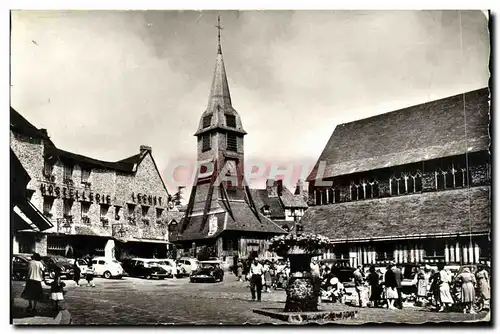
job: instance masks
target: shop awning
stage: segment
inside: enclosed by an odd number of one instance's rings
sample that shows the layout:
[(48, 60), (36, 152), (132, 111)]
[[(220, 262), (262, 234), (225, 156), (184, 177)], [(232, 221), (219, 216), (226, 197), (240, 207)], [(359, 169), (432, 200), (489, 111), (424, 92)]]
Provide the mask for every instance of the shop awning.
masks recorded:
[(44, 231), (54, 226), (32, 203), (27, 200), (18, 202), (13, 208), (14, 214), (14, 228), (17, 230), (25, 230)]

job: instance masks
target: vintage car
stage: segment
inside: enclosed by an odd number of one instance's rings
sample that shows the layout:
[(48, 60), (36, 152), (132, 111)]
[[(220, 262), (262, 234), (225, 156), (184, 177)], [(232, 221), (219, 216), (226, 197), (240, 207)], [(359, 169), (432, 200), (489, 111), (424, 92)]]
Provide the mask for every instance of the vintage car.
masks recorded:
[(31, 254), (14, 254), (12, 258), (12, 279), (15, 280), (23, 280), (26, 278), (28, 271), (28, 264), (31, 259)]
[(126, 273), (130, 276), (135, 277), (143, 277), (147, 279), (154, 278), (163, 279), (168, 276), (167, 271), (158, 264), (156, 259), (132, 258), (134, 259), (128, 259), (123, 261), (123, 268)]
[(210, 261), (200, 261), (198, 269), (191, 272), (190, 277), (190, 283), (201, 282), (215, 282), (219, 281), (222, 282), (223, 280), (224, 273), (221, 267), (220, 261)]
[(157, 259), (163, 268), (169, 273), (169, 277), (174, 278), (172, 277), (177, 277), (177, 266), (175, 260), (171, 259)]
[(190, 276), (191, 273), (198, 268), (199, 264), (198, 260), (194, 258), (187, 258), (183, 257), (176, 261), (177, 272), (177, 276), (179, 277), (186, 276)]
[(46, 270), (48, 273), (50, 278), (54, 278), (57, 271), (62, 277), (65, 277), (70, 280), (73, 276), (73, 265), (70, 260), (64, 257), (60, 256), (52, 255), (44, 256), (43, 255), (42, 260), (46, 266)]
[(101, 276), (107, 279), (109, 279), (113, 277), (120, 278), (124, 275), (124, 271), (120, 263), (116, 260), (103, 257), (97, 257), (92, 259), (92, 268), (97, 276)]

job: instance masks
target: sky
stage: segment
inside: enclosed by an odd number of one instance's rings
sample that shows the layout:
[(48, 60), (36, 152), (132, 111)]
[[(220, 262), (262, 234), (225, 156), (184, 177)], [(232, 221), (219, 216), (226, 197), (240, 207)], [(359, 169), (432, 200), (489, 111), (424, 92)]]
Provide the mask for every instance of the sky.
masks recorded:
[[(11, 52), (11, 105), (38, 128), (46, 128), (55, 144), (61, 149), (107, 161), (116, 161), (138, 153), (140, 145), (152, 146), (154, 157), (170, 192), (176, 189), (168, 174), (179, 161), (196, 161), (196, 139), (193, 135), (207, 105), (217, 49), (217, 14), (221, 15), (222, 31), (221, 41), (233, 106), (238, 111), (247, 134), (245, 138), (245, 158), (274, 164), (304, 166), (305, 175), (317, 160), (336, 125), (488, 86), (489, 38), (486, 16), (480, 11), (432, 11), (122, 11), (80, 11), (12, 11)], [(263, 184), (249, 184), (257, 188)], [(295, 180), (286, 185), (292, 187)]]

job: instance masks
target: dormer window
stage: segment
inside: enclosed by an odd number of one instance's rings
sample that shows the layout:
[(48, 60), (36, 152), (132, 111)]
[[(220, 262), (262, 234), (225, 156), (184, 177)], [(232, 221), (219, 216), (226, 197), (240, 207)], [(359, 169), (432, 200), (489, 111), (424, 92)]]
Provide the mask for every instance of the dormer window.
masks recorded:
[(234, 115), (226, 115), (226, 124), (229, 128), (230, 127), (236, 128), (236, 119)]
[(211, 124), (212, 115), (210, 114), (211, 115), (204, 116), (203, 119), (203, 128), (206, 128), (210, 126)]

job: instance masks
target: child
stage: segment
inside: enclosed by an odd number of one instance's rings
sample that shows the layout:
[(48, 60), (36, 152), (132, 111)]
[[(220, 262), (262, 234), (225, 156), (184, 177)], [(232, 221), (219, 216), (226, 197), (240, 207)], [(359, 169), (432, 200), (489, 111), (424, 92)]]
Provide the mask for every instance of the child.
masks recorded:
[(86, 279), (88, 283), (87, 286), (91, 287), (95, 287), (95, 283), (93, 281), (94, 277), (94, 273), (91, 262), (89, 261), (88, 267), (86, 269), (85, 276), (86, 274)]
[(51, 287), (50, 294), (51, 292), (50, 298), (53, 302), (54, 306), (54, 310), (59, 311), (59, 301), (65, 300), (64, 299), (63, 295), (64, 291), (65, 283), (61, 281), (60, 275), (56, 273), (54, 280), (50, 283), (44, 282)]

